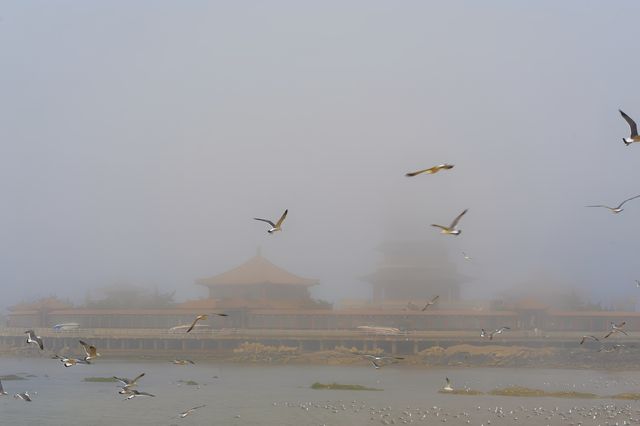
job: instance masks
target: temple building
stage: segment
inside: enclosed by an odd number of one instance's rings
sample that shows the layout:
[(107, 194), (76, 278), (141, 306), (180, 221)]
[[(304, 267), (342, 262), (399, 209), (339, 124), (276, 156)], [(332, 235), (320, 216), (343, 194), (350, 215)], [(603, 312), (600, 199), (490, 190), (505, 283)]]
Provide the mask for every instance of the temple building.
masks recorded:
[(455, 265), (450, 260), (442, 242), (436, 241), (391, 241), (382, 244), (379, 248), (383, 256), (375, 272), (363, 278), (372, 285), (372, 297), (374, 304), (397, 301), (428, 300), (437, 295), (440, 296), (440, 302), (453, 302), (460, 299), (460, 284), (468, 279), (457, 272)]
[[(231, 308), (289, 309), (301, 309), (308, 308), (315, 309), (330, 308), (330, 305), (312, 299), (309, 292), (310, 287), (318, 284), (317, 280), (298, 276), (275, 265), (268, 260), (259, 251), (256, 255), (244, 263), (230, 270), (214, 276), (197, 280), (196, 283), (209, 288), (209, 300), (216, 302), (210, 307)], [(199, 303), (207, 303), (203, 301)]]

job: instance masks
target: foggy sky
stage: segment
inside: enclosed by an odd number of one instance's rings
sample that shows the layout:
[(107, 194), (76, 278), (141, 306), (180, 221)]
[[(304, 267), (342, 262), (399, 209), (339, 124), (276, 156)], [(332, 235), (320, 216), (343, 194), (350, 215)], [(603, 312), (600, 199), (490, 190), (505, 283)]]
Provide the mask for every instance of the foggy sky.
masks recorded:
[[(621, 139), (630, 133), (617, 108), (640, 120), (638, 28), (633, 22), (640, 12), (638, 2), (382, 2), (155, 2), (32, 2), (5, 2), (0, 9), (0, 265), (1, 306), (51, 293), (81, 301), (88, 290), (122, 281), (176, 292), (179, 301), (207, 294), (193, 280), (226, 271), (249, 258), (260, 245), (267, 258), (297, 274), (321, 280), (313, 295), (330, 300), (368, 297), (368, 285), (357, 278), (372, 272), (381, 255), (374, 249), (385, 240), (422, 239), (443, 242), (460, 272), (474, 279), (462, 291), (469, 297), (490, 297), (507, 288), (535, 283), (537, 279), (556, 280), (587, 292), (595, 301), (637, 294), (640, 202), (631, 201), (621, 215), (583, 207), (589, 204), (614, 204), (640, 192), (640, 146), (624, 146)], [(460, 238), (440, 236), (430, 223), (447, 223), (466, 207)], [(282, 233), (267, 236), (265, 224), (251, 220), (255, 216), (277, 219), (286, 207), (290, 210)], [(445, 162), (455, 164), (454, 170), (408, 179), (403, 173)], [(461, 250), (475, 258), (465, 264)]]

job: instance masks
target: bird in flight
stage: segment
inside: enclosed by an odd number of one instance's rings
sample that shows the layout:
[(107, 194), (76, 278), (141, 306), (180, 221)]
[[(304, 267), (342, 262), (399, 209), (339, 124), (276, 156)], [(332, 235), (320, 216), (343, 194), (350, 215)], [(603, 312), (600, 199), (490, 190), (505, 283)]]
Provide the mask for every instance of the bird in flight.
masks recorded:
[(42, 337), (37, 336), (33, 330), (31, 329), (24, 332), (28, 335), (26, 341), (28, 344), (33, 343), (37, 344), (42, 351), (43, 349), (43, 342), (41, 338)]
[(174, 359), (172, 362), (173, 364), (178, 365), (185, 365), (190, 364), (195, 365), (195, 362), (191, 360), (185, 359)]
[(184, 412), (180, 413), (180, 417), (183, 418), (191, 414), (192, 413), (197, 409), (202, 408), (207, 406), (205, 405), (201, 405), (192, 408)]
[(605, 205), (590, 205), (585, 207), (600, 207), (608, 209), (613, 213), (615, 214), (619, 213), (623, 211), (622, 207), (625, 203), (629, 201), (640, 197), (640, 195), (636, 195), (621, 202), (618, 206), (614, 207), (610, 207)]
[(377, 369), (378, 369), (382, 366), (386, 359), (387, 360), (392, 360), (390, 361), (398, 360), (402, 360), (405, 358), (401, 357), (380, 356), (364, 354), (362, 356), (370, 360), (373, 366)]
[(97, 351), (96, 347), (92, 345), (86, 343), (81, 340), (79, 340), (79, 342), (83, 347), (85, 351), (86, 355), (84, 359), (86, 361), (88, 361), (96, 358), (100, 356), (101, 356)]
[(18, 393), (14, 395), (14, 398), (23, 400), (23, 401), (27, 402), (31, 402), (32, 400), (28, 392), (23, 392), (25, 393)]
[(640, 136), (638, 135), (637, 126), (634, 120), (632, 119), (625, 113), (621, 110), (619, 110), (620, 113), (625, 120), (628, 124), (630, 128), (630, 138), (623, 138), (623, 141), (627, 146), (635, 142), (640, 142)]
[(143, 372), (132, 380), (131, 380), (127, 378), (121, 378), (114, 376), (112, 378), (118, 381), (122, 384), (122, 390), (118, 393), (125, 394), (131, 388), (137, 386), (137, 381), (146, 375), (145, 374), (144, 372)]
[(491, 340), (492, 340), (494, 335), (501, 334), (506, 330), (510, 330), (510, 327), (505, 326), (495, 330), (492, 332), (488, 333), (485, 329), (481, 329), (481, 337), (484, 338), (488, 337), (490, 341)]
[(437, 173), (442, 170), (446, 170), (450, 169), (454, 167), (454, 165), (448, 164), (440, 164), (433, 167), (426, 169), (408, 173), (404, 174), (406, 175), (404, 176), (411, 177), (421, 174), (433, 174)]
[(54, 359), (58, 359), (62, 362), (65, 367), (71, 367), (80, 364), (92, 364), (85, 358), (86, 359), (82, 359), (67, 357), (63, 357), (58, 355), (54, 355), (53, 357)]
[(628, 334), (621, 328), (627, 323), (624, 321), (616, 325), (613, 321), (610, 324), (611, 330), (604, 337), (604, 338), (608, 338), (610, 336), (615, 333), (623, 333), (623, 334), (628, 336)]
[[(208, 319), (208, 315), (206, 314), (202, 314), (204, 315), (198, 315), (194, 320), (190, 326), (186, 331), (186, 333), (188, 333), (193, 330), (193, 329), (198, 321)], [(224, 317), (229, 315), (222, 313), (216, 313), (212, 315), (222, 316)]]
[(451, 392), (454, 390), (452, 386), (449, 378), (447, 377), (445, 377), (446, 385), (441, 389), (444, 391)]
[(286, 217), (288, 213), (288, 209), (286, 209), (280, 218), (275, 224), (271, 220), (259, 218), (254, 218), (254, 220), (262, 221), (267, 223), (271, 225), (271, 228), (267, 231), (270, 235), (274, 232), (281, 231), (281, 226)]
[(439, 298), (439, 295), (437, 295), (428, 302), (426, 304), (422, 309), (422, 311), (424, 311), (430, 306), (434, 305)]
[(582, 336), (582, 338), (580, 342), (580, 346), (581, 345), (588, 339), (594, 340), (599, 342), (600, 340), (596, 337), (592, 335), (584, 335), (586, 336)]
[(461, 230), (457, 229), (456, 227), (461, 218), (467, 213), (468, 209), (465, 209), (463, 212), (458, 215), (448, 227), (436, 224), (431, 224), (431, 226), (436, 227), (441, 229), (441, 233), (444, 234), (457, 235), (461, 234)]
[(462, 252), (462, 254), (465, 260), (469, 261), (472, 260), (472, 257), (468, 256), (465, 252)]
[(1, 381), (0, 382), (0, 396), (7, 395), (7, 392), (4, 391)]
[(636, 284), (636, 287), (639, 288), (640, 288), (640, 280), (635, 279), (637, 280), (635, 280)]
[[(130, 400), (137, 396), (144, 396), (155, 397), (155, 395), (145, 392), (141, 392), (135, 389), (127, 389), (125, 393), (124, 394), (130, 395), (124, 400)], [(124, 393), (122, 392), (122, 391), (118, 393)]]

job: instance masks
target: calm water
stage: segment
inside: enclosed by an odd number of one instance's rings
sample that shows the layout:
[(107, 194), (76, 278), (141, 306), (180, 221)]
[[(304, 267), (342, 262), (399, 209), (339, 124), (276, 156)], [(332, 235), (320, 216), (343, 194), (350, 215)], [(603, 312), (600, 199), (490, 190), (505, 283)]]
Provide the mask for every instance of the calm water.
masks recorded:
[[(399, 366), (389, 366), (379, 370), (367, 367), (300, 366), (283, 366), (273, 367), (202, 363), (197, 365), (178, 366), (165, 362), (148, 362), (101, 360), (92, 365), (64, 368), (57, 360), (1, 358), (0, 375), (27, 373), (37, 376), (24, 381), (4, 381), (4, 388), (10, 395), (0, 398), (0, 425), (112, 425), (124, 423), (134, 425), (357, 425), (388, 424), (433, 424), (438, 421), (453, 424), (499, 425), (520, 424), (525, 425), (581, 423), (585, 425), (623, 424), (625, 420), (638, 424), (640, 403), (605, 399), (589, 400), (585, 399), (527, 398), (443, 395), (438, 393), (448, 375), (456, 388), (468, 387), (484, 391), (510, 385), (521, 385), (550, 390), (575, 390), (607, 395), (628, 391), (640, 391), (640, 372), (611, 372), (579, 370), (479, 369), (415, 369)], [(114, 375), (132, 378), (142, 372), (146, 372), (137, 389), (155, 394), (155, 398), (138, 397), (128, 401), (118, 394), (117, 383), (87, 383), (82, 380), (89, 376), (109, 377)], [(357, 384), (384, 389), (380, 392), (313, 390), (308, 387), (315, 381)], [(608, 419), (604, 412), (604, 405), (627, 406), (628, 412)], [(22, 391), (37, 392), (31, 403), (13, 399), (11, 395)], [(183, 419), (177, 417), (180, 412), (201, 404), (208, 405)], [(534, 415), (533, 408), (565, 413), (561, 415)], [(179, 384), (180, 379), (198, 381), (199, 386)], [(589, 407), (603, 407), (601, 412), (588, 413)]]

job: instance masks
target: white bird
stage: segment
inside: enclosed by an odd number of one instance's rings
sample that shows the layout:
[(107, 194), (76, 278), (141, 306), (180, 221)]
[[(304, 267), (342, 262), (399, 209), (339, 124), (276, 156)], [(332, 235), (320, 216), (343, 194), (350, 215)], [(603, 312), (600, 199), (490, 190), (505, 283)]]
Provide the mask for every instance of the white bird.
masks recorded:
[(80, 364), (92, 364), (86, 358), (84, 359), (73, 358), (67, 357), (63, 357), (55, 354), (53, 358), (58, 359), (62, 362), (65, 367), (69, 367), (74, 366)]
[(465, 252), (462, 252), (464, 259), (469, 261), (472, 260), (472, 257), (468, 256)]
[(442, 390), (447, 392), (451, 392), (454, 390), (448, 377), (445, 377), (446, 384), (442, 389)]
[(640, 280), (635, 279), (637, 280), (635, 280), (636, 284), (636, 287), (639, 288), (640, 288)]
[(582, 336), (580, 343), (581, 346), (587, 339), (591, 339), (599, 342), (600, 340), (596, 337), (592, 335), (584, 335), (586, 336)]
[(608, 338), (610, 336), (615, 333), (622, 333), (625, 335), (629, 335), (621, 328), (627, 323), (624, 321), (616, 325), (614, 322), (610, 322), (610, 324), (611, 330), (604, 337), (604, 338)]
[[(145, 392), (141, 392), (135, 389), (129, 389), (124, 393), (130, 395), (124, 400), (130, 400), (137, 396), (144, 396), (155, 397), (155, 395)], [(121, 393), (123, 392), (118, 392)]]
[(31, 402), (32, 400), (28, 392), (23, 392), (25, 393), (18, 393), (14, 395), (14, 398), (23, 400), (23, 401), (27, 402)]
[(37, 344), (42, 351), (43, 349), (43, 342), (41, 338), (42, 337), (37, 336), (34, 331), (31, 329), (24, 332), (28, 335), (26, 341), (28, 344), (33, 343)]
[(450, 169), (454, 167), (454, 165), (448, 164), (440, 164), (433, 167), (426, 169), (408, 173), (405, 174), (405, 176), (410, 177), (412, 177), (423, 173), (428, 174), (434, 174), (442, 170), (446, 170)]
[(137, 381), (143, 377), (144, 377), (145, 373), (142, 373), (136, 377), (132, 380), (131, 380), (127, 378), (121, 378), (114, 376), (113, 377), (114, 379), (118, 381), (123, 385), (122, 390), (118, 393), (124, 394), (128, 392), (122, 392), (128, 390), (133, 387), (137, 386)]
[(464, 211), (457, 216), (451, 224), (450, 226), (446, 226), (435, 224), (431, 224), (431, 226), (436, 227), (441, 229), (441, 233), (444, 234), (457, 235), (461, 234), (461, 230), (457, 229), (456, 227), (458, 223), (464, 214), (465, 215), (469, 209), (465, 209)]
[(271, 227), (268, 231), (269, 235), (270, 234), (274, 232), (281, 231), (281, 226), (286, 217), (288, 213), (288, 209), (286, 209), (280, 218), (275, 224), (271, 220), (259, 218), (254, 218), (254, 220), (262, 221), (267, 223), (271, 225)]
[(5, 395), (7, 395), (7, 392), (4, 391), (1, 380), (0, 382), (0, 396)]
[(378, 369), (382, 366), (386, 359), (387, 360), (392, 360), (390, 361), (398, 360), (402, 360), (405, 358), (401, 357), (380, 356), (364, 354), (362, 356), (370, 360), (373, 366), (377, 369)]
[(621, 202), (618, 206), (614, 207), (610, 207), (605, 205), (589, 205), (585, 207), (600, 207), (608, 209), (613, 213), (615, 214), (619, 213), (623, 211), (622, 207), (625, 203), (629, 201), (640, 197), (640, 195), (636, 195)]
[(195, 365), (195, 362), (191, 360), (185, 359), (174, 359), (172, 362), (173, 364), (178, 365), (185, 365), (190, 364)]
[(97, 357), (101, 356), (97, 351), (96, 347), (92, 345), (86, 343), (79, 339), (79, 343), (83, 346), (86, 355), (84, 359), (86, 361), (97, 358)]
[(626, 114), (621, 110), (619, 110), (620, 113), (630, 127), (630, 138), (623, 138), (623, 141), (627, 146), (635, 142), (640, 142), (640, 136), (638, 135), (637, 126), (633, 119), (632, 119)]
[(207, 406), (205, 405), (201, 405), (192, 408), (180, 414), (180, 417), (183, 418), (189, 415), (195, 411), (197, 409), (202, 408)]
[(495, 330), (492, 332), (488, 333), (485, 329), (481, 329), (481, 337), (485, 338), (488, 337), (490, 341), (491, 340), (492, 340), (494, 335), (498, 334), (502, 334), (505, 330), (510, 330), (510, 327), (505, 326)]
[[(208, 315), (206, 314), (201, 314), (203, 315), (198, 315), (194, 320), (190, 326), (186, 331), (186, 333), (188, 333), (193, 330), (193, 329), (198, 321), (208, 319)], [(224, 317), (229, 315), (222, 313), (215, 313), (212, 315), (222, 316)]]
[(437, 295), (428, 302), (426, 304), (422, 309), (422, 311), (424, 311), (430, 306), (434, 305), (439, 298), (439, 295)]

